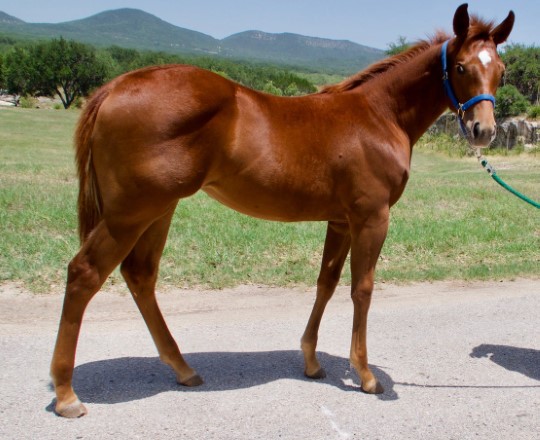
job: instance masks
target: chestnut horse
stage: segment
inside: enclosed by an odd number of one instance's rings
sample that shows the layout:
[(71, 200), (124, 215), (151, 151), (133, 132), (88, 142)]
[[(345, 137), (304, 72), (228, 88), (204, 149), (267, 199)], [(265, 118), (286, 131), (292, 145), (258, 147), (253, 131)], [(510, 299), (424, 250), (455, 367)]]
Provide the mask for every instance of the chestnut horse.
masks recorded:
[[(203, 381), (184, 360), (163, 319), (154, 295), (158, 266), (177, 201), (201, 190), (225, 205), (249, 216), (278, 221), (328, 221), (328, 226), (314, 306), (301, 341), (305, 362), (305, 375), (314, 379), (326, 376), (316, 357), (318, 331), (323, 312), (337, 285), (346, 256), (351, 251), (352, 286), (351, 291), (354, 312), (350, 358), (366, 393), (381, 393), (383, 389), (368, 366), (366, 343), (367, 316), (373, 290), (375, 266), (387, 233), (390, 207), (400, 198), (408, 179), (413, 145), (444, 110), (456, 105), (471, 144), (478, 148), (487, 146), (496, 134), (492, 100), (504, 69), (495, 47), (506, 40), (515, 22), (513, 12), (498, 26), (468, 14), (466, 3), (458, 8), (453, 19), (454, 36), (439, 34), (429, 41), (421, 42), (403, 53), (380, 62), (342, 82), (311, 95), (287, 98), (272, 96), (249, 89), (207, 71), (188, 66), (173, 65), (147, 68), (122, 75), (95, 92), (82, 114), (76, 134), (76, 158), (80, 183), (78, 206), (81, 248), (69, 265), (65, 297), (51, 369), (56, 395), (56, 413), (68, 417), (79, 417), (87, 412), (72, 388), (76, 346), (85, 307), (118, 264), (159, 352), (160, 358), (174, 369), (178, 383), (188, 386), (200, 385)], [(480, 95), (467, 111), (460, 104)], [(443, 86), (443, 69), (449, 82)]]

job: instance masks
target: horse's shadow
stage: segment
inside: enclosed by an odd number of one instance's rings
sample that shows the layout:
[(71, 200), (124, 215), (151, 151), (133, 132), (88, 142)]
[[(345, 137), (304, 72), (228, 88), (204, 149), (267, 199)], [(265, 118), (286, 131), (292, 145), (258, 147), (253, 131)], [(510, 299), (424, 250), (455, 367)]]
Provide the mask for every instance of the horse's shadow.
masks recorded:
[(540, 351), (538, 350), (501, 345), (481, 344), (473, 349), (469, 356), (476, 358), (486, 357), (498, 365), (510, 371), (515, 371), (535, 380), (540, 381)]
[[(279, 380), (288, 379), (303, 381), (313, 381), (303, 376), (303, 358), (300, 351), (292, 351), (191, 353), (184, 356), (187, 362), (195, 368), (204, 379), (205, 383), (199, 387), (189, 388), (177, 385), (173, 371), (156, 357), (128, 357), (97, 361), (83, 364), (74, 369), (73, 386), (82, 402), (109, 404), (139, 400), (165, 392), (172, 391), (201, 393), (249, 388)], [(329, 385), (345, 391), (360, 391), (360, 384), (356, 374), (352, 370), (347, 359), (323, 353), (317, 354), (327, 373), (326, 379), (314, 381), (314, 386)], [(377, 395), (378, 399), (385, 401), (398, 399), (392, 378), (380, 368), (375, 366), (370, 367), (385, 389), (383, 394)]]
[[(171, 391), (199, 393), (245, 389), (284, 379), (291, 379), (301, 381), (313, 381), (314, 386), (332, 386), (344, 391), (360, 392), (360, 384), (355, 372), (351, 368), (347, 359), (322, 352), (318, 353), (319, 360), (327, 372), (326, 379), (314, 381), (303, 376), (303, 358), (300, 351), (289, 350), (284, 351), (250, 352), (215, 352), (186, 354), (185, 359), (203, 376), (205, 383), (199, 387), (187, 388), (176, 384), (175, 376), (171, 368), (161, 362), (158, 357), (128, 357), (96, 361), (83, 364), (75, 368), (73, 382), (74, 387), (81, 400), (89, 403), (112, 404), (143, 399), (165, 392)], [(540, 351), (509, 346), (483, 344), (474, 348), (469, 355), (474, 358), (487, 357), (500, 366), (510, 371), (518, 372), (532, 379), (540, 381)], [(371, 369), (378, 378), (385, 389), (384, 393), (376, 396), (379, 400), (388, 401), (397, 400), (399, 396), (395, 390), (396, 383), (382, 368), (372, 365)]]

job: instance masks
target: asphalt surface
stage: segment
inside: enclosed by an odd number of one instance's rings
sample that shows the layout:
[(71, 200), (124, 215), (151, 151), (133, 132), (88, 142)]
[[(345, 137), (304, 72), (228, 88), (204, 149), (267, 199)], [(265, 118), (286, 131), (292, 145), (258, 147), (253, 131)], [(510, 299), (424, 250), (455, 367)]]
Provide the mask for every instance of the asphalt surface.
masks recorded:
[(165, 317), (188, 361), (206, 381), (201, 387), (190, 389), (176, 385), (173, 371), (160, 362), (148, 332), (130, 296), (117, 292), (101, 292), (91, 303), (85, 317), (77, 355), (73, 386), (90, 413), (81, 419), (68, 420), (53, 415), (53, 394), (48, 373), (62, 300), (60, 295), (34, 296), (12, 285), (0, 285), (0, 439), (423, 439), (540, 439), (540, 280), (519, 280), (511, 282), (472, 283), (454, 282), (400, 286), (378, 285), (370, 313), (368, 339), (371, 366), (387, 391), (377, 396), (361, 393), (357, 377), (348, 364), (352, 309), (347, 287), (339, 288), (327, 309), (320, 331), (318, 353), (328, 375), (324, 380), (305, 379), (299, 341), (312, 306), (314, 290), (265, 288), (250, 286), (221, 291), (169, 291), (158, 295)]

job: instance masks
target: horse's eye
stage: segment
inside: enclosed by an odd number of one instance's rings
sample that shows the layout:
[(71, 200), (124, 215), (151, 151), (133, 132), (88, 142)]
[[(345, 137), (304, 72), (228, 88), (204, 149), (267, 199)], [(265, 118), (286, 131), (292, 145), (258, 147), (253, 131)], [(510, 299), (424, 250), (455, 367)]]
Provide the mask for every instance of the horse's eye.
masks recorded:
[(465, 67), (464, 69), (463, 65), (459, 64), (457, 66), (457, 72), (460, 74), (464, 74), (465, 72)]

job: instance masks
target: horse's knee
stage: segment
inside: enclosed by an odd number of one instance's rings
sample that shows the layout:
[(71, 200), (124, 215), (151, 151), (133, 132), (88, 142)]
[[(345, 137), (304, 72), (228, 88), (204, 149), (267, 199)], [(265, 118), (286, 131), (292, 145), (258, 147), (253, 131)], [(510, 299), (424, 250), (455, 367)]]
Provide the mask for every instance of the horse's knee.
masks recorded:
[(373, 286), (367, 286), (361, 287), (361, 286), (356, 288), (351, 291), (351, 296), (353, 303), (360, 305), (367, 303), (370, 303), (372, 295)]

